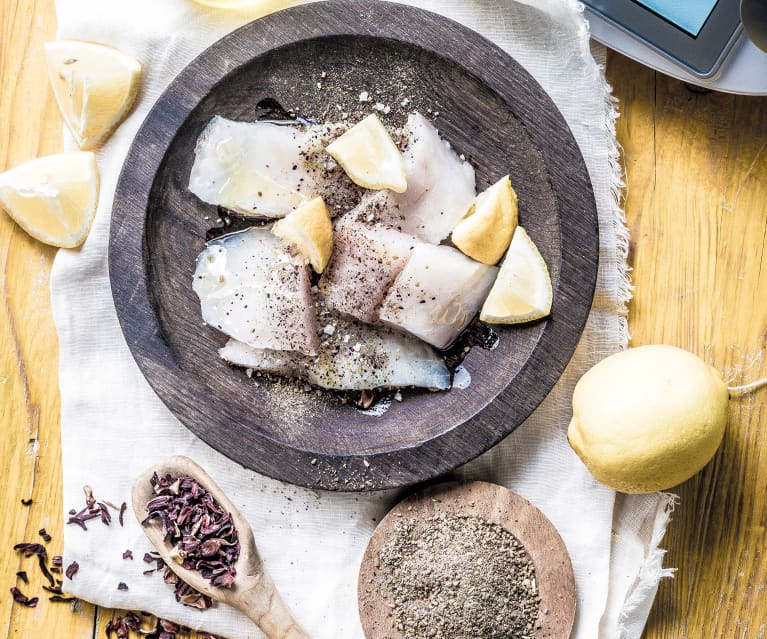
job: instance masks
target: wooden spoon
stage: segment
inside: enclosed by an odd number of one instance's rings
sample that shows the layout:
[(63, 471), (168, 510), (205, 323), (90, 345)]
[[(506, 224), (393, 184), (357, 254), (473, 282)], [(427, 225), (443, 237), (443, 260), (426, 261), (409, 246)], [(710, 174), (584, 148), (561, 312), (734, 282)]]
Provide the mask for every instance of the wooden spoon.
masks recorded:
[(132, 500), (134, 512), (140, 524), (147, 515), (146, 505), (155, 495), (149, 480), (156, 471), (158, 475), (187, 476), (193, 478), (210, 493), (216, 502), (231, 515), (233, 523), (237, 531), (241, 548), (236, 565), (236, 574), (232, 588), (222, 588), (213, 586), (197, 571), (185, 569), (171, 555), (171, 544), (164, 539), (165, 532), (161, 522), (156, 519), (143, 526), (143, 530), (166, 564), (178, 577), (197, 590), (215, 600), (229, 605), (242, 611), (271, 639), (309, 639), (309, 635), (298, 624), (283, 601), (266, 571), (257, 550), (251, 527), (228, 498), (205, 471), (191, 459), (181, 456), (175, 456), (149, 469), (136, 479), (132, 488)]
[(358, 602), (361, 621), (367, 639), (405, 639), (396, 628), (393, 610), (393, 599), (386, 585), (386, 578), (379, 566), (379, 556), (382, 548), (389, 539), (397, 522), (415, 521), (417, 531), (426, 524), (427, 519), (436, 515), (475, 516), (502, 527), (510, 532), (522, 543), (534, 565), (537, 585), (541, 600), (538, 621), (541, 627), (535, 630), (535, 639), (567, 639), (571, 633), (575, 615), (576, 601), (575, 580), (569, 555), (563, 541), (553, 525), (542, 512), (522, 497), (503, 487), (485, 482), (443, 483), (429, 487), (405, 499), (389, 512), (376, 529), (363, 556), (358, 585)]

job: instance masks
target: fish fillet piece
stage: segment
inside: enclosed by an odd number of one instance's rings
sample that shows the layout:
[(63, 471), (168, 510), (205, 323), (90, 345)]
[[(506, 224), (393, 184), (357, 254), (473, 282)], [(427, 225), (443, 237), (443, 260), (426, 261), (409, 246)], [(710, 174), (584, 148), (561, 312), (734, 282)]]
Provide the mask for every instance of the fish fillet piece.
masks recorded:
[(440, 349), (447, 348), (472, 321), (490, 291), (498, 272), (498, 268), (485, 265), (470, 259), (454, 248), (440, 245), (420, 244), (413, 251), (410, 259), (390, 289), (380, 309), (380, 318), (385, 324), (408, 332)]
[(361, 189), (352, 183), (343, 170), (324, 150), (326, 145), (345, 131), (346, 127), (336, 124), (308, 126), (265, 122), (237, 122), (215, 115), (198, 139), (195, 150), (195, 159), (190, 175), (189, 190), (205, 202), (222, 206), (246, 216), (277, 218), (284, 216), (304, 202), (317, 196), (322, 196), (331, 210), (348, 210), (359, 201)]
[(303, 356), (298, 353), (254, 348), (232, 339), (219, 352), (220, 356), (229, 363), (251, 369), (300, 379), (320, 387), (337, 390), (363, 390), (412, 386), (443, 390), (450, 387), (450, 374), (444, 362), (429, 346), (418, 340), (383, 327), (371, 327), (352, 320), (336, 317), (327, 324), (332, 333), (323, 331), (316, 357)]
[(441, 138), (437, 130), (425, 117), (416, 112), (409, 116), (405, 129), (408, 145), (404, 153), (408, 188), (404, 194), (390, 194), (393, 204), (390, 208), (389, 224), (405, 233), (413, 235), (427, 242), (437, 244), (447, 237), (472, 204), (475, 196), (475, 174), (472, 165), (460, 159), (448, 142)]
[(265, 228), (252, 228), (213, 240), (197, 258), (193, 287), (201, 302), (202, 316), (205, 323), (236, 339), (253, 347), (292, 351), (313, 355), (317, 353), (318, 331), (315, 311), (312, 299), (309, 268), (291, 248)]
[(393, 229), (375, 225), (369, 226), (358, 221), (359, 210), (354, 210), (336, 222), (333, 255), (319, 283), (319, 288), (329, 308), (367, 323), (378, 323), (378, 309), (388, 290), (407, 262), (415, 246), (421, 242), (413, 237)]

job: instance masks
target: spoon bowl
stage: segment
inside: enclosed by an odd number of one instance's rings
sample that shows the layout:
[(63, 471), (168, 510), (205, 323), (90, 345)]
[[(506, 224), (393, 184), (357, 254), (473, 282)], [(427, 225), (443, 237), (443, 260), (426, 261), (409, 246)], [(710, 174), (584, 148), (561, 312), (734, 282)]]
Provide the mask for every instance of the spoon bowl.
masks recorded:
[[(132, 487), (132, 503), (134, 512), (147, 537), (168, 567), (182, 580), (193, 588), (215, 600), (241, 610), (271, 639), (309, 639), (309, 635), (300, 627), (283, 601), (266, 571), (257, 549), (251, 527), (233, 504), (202, 467), (188, 457), (174, 456), (147, 470), (136, 479)], [(184, 568), (174, 556), (172, 544), (165, 538), (165, 530), (161, 521), (154, 519), (144, 525), (143, 521), (148, 514), (146, 506), (151, 499), (156, 496), (150, 481), (155, 472), (159, 475), (169, 474), (175, 477), (184, 476), (192, 478), (208, 491), (218, 505), (230, 515), (240, 543), (240, 552), (235, 564), (236, 574), (231, 588), (215, 587), (197, 571)]]

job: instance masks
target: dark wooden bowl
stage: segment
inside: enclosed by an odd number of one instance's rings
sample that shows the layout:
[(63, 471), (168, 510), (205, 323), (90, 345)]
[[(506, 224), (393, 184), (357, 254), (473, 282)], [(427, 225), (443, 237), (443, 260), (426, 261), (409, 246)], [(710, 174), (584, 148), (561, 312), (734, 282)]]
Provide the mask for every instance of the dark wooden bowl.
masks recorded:
[[(109, 256), (110, 279), (118, 316), (131, 353), (156, 393), (190, 430), (228, 457), (263, 474), (305, 486), (354, 491), (402, 486), (435, 477), (481, 454), (514, 430), (547, 395), (572, 356), (591, 306), (598, 266), (598, 225), (591, 183), (577, 145), (558, 109), (534, 79), (501, 49), (463, 26), (429, 12), (397, 4), (364, 0), (332, 0), (285, 10), (249, 24), (218, 41), (186, 67), (155, 104), (138, 133), (125, 162), (114, 199)], [(352, 114), (373, 106), (359, 103), (359, 91), (392, 87), (392, 76), (405, 85), (396, 94), (410, 98), (413, 109), (440, 111), (435, 122), (441, 134), (475, 165), (479, 190), (509, 172), (520, 199), (520, 220), (539, 247), (550, 269), (555, 294), (551, 319), (528, 326), (499, 328), (500, 343), (494, 351), (474, 347), (465, 363), (473, 378), (469, 388), (445, 392), (409, 391), (382, 416), (365, 415), (350, 406), (318, 399), (311, 393), (292, 393), (263, 381), (257, 385), (241, 370), (228, 367), (216, 354), (227, 338), (202, 323), (198, 301), (191, 287), (194, 262), (217, 215), (216, 208), (202, 203), (186, 190), (197, 137), (213, 114), (252, 121), (258, 101), (268, 97), (310, 116), (333, 119), (336, 103)]]

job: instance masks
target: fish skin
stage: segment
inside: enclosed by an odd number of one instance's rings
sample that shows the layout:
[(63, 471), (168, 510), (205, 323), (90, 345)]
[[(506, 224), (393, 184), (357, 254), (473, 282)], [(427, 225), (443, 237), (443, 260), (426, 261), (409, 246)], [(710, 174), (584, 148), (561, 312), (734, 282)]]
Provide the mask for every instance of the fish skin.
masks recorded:
[(307, 357), (294, 352), (286, 352), (264, 349), (255, 349), (235, 340), (230, 340), (219, 352), (220, 356), (229, 363), (251, 369), (296, 378), (327, 389), (352, 391), (379, 388), (396, 388), (413, 386), (442, 390), (451, 388), (450, 374), (443, 360), (428, 345), (411, 337), (380, 326), (372, 327), (353, 320), (326, 314), (324, 321), (335, 328), (331, 334), (321, 333), (317, 357)]
[(301, 257), (266, 228), (251, 228), (244, 231), (227, 235), (209, 242), (197, 259), (193, 288), (200, 299), (203, 319), (207, 324), (230, 336), (254, 347), (296, 351), (309, 355), (316, 354), (318, 345), (316, 316), (312, 298), (309, 268)]

